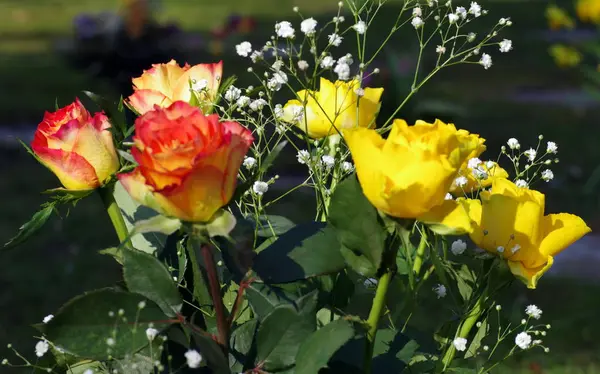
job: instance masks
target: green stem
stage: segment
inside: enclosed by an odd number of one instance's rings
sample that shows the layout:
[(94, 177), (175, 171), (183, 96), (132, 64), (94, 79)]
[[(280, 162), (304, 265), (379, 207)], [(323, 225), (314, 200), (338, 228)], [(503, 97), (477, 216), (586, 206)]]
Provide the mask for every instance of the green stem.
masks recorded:
[(108, 185), (97, 189), (103, 202), (106, 210), (110, 218), (120, 242), (122, 243), (127, 240), (129, 245), (129, 231), (122, 215), (121, 210), (117, 204), (113, 194), (114, 190), (114, 185)]
[(373, 303), (366, 323), (368, 327), (365, 360), (364, 368), (366, 373), (371, 373), (371, 364), (375, 339), (380, 318), (382, 314), (385, 304), (386, 296), (393, 274), (391, 269), (387, 269), (385, 273), (379, 278)]
[(417, 277), (419, 276), (422, 265), (426, 247), (427, 247), (427, 233), (425, 228), (423, 228), (419, 245), (417, 249), (416, 256), (413, 266), (413, 271)]
[(216, 265), (209, 245), (203, 244), (201, 247), (202, 254), (207, 271), (207, 276), (209, 283), (209, 289), (215, 310), (218, 334), (217, 341), (228, 353), (229, 329), (229, 325), (224, 306), (220, 290), (220, 283), (218, 277)]
[[(456, 338), (466, 338), (469, 334), (472, 328), (480, 317), (484, 310), (484, 301), (485, 301), (487, 292), (485, 292), (480, 295), (475, 304), (473, 308), (467, 316), (465, 320), (460, 325)], [(450, 344), (442, 360), (443, 366), (443, 373), (450, 364), (454, 358), (456, 351), (454, 344), (450, 343)]]

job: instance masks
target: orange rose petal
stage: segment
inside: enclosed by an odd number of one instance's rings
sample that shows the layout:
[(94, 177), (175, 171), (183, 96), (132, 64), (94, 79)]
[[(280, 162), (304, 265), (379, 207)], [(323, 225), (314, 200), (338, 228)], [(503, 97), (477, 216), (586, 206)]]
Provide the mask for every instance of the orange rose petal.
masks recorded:
[(40, 147), (36, 145), (32, 145), (32, 149), (40, 159), (59, 179), (66, 189), (73, 190), (85, 190), (100, 187), (101, 184), (92, 165), (84, 158), (78, 154), (57, 149), (52, 149), (45, 147)]
[(165, 107), (171, 104), (171, 100), (159, 91), (148, 89), (141, 89), (135, 91), (133, 95), (129, 96), (127, 100), (130, 105), (141, 115), (153, 110), (155, 105), (157, 105), (161, 107)]

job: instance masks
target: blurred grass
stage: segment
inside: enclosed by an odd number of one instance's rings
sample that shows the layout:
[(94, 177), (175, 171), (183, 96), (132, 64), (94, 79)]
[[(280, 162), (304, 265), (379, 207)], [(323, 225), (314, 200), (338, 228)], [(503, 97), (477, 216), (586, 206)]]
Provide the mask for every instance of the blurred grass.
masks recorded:
[[(507, 138), (516, 137), (524, 144), (535, 146), (539, 133), (559, 143), (561, 163), (553, 170), (562, 183), (541, 186), (548, 195), (549, 211), (572, 211), (589, 220), (597, 218), (597, 196), (584, 197), (580, 192), (585, 178), (600, 161), (598, 109), (580, 110), (561, 105), (511, 103), (510, 98), (518, 88), (565, 88), (578, 86), (580, 77), (572, 71), (558, 71), (546, 53), (547, 45), (534, 34), (545, 29), (543, 12), (546, 1), (496, 1), (484, 3), (493, 19), (473, 23), (475, 31), (485, 32), (488, 23), (509, 15), (515, 24), (504, 36), (515, 41), (515, 50), (509, 54), (493, 53), (494, 65), (488, 72), (478, 66), (460, 66), (443, 71), (414, 98), (417, 103), (435, 99), (459, 105), (464, 112), (455, 118), (459, 126), (480, 133), (487, 138), (491, 158)], [(97, 250), (110, 246), (116, 239), (98, 198), (93, 196), (84, 200), (63, 219), (53, 218), (41, 235), (16, 250), (0, 255), (0, 358), (5, 355), (4, 346), (9, 341), (28, 357), (32, 356), (34, 342), (30, 337), (36, 333), (29, 325), (39, 321), (71, 297), (83, 291), (111, 284), (120, 277), (119, 269), (111, 259), (97, 254)], [(112, 87), (81, 72), (70, 70), (53, 50), (56, 38), (70, 36), (73, 17), (80, 13), (115, 9), (118, 1), (22, 0), (0, 0), (0, 83), (0, 124), (36, 123), (46, 109), (53, 109), (56, 97), (61, 105), (68, 103), (84, 89), (110, 95)], [(545, 277), (538, 291), (530, 292), (521, 287), (516, 291), (544, 309), (544, 320), (554, 325), (545, 342), (551, 347), (551, 354), (524, 355), (524, 359), (516, 359), (496, 373), (535, 373), (536, 364), (542, 366), (541, 374), (600, 373), (600, 345), (596, 338), (600, 332), (600, 326), (595, 317), (600, 308), (599, 285)], [(205, 32), (222, 23), (232, 11), (259, 17), (259, 30), (252, 38), (270, 34), (274, 21), (293, 18), (292, 6), (299, 5), (304, 15), (327, 14), (337, 9), (336, 0), (252, 0), (196, 1), (192, 7), (189, 0), (165, 0), (161, 20), (174, 20), (187, 31)], [(0, 191), (2, 195), (0, 223), (0, 242), (7, 241), (44, 200), (39, 191), (58, 186), (57, 180), (22, 151), (0, 151)], [(311, 219), (297, 206), (305, 206), (307, 196), (303, 195), (301, 203), (287, 201), (275, 208), (272, 213), (295, 214), (297, 220)], [(235, 56), (225, 55), (226, 74), (241, 74), (248, 64)], [(398, 51), (409, 50), (415, 39), (411, 32), (391, 43)], [(384, 12), (372, 35), (386, 27), (393, 12)], [(569, 177), (569, 170), (574, 166), (581, 168), (583, 177)], [(386, 95), (394, 104), (393, 87), (386, 87)], [(507, 300), (505, 305), (518, 304), (515, 300)]]

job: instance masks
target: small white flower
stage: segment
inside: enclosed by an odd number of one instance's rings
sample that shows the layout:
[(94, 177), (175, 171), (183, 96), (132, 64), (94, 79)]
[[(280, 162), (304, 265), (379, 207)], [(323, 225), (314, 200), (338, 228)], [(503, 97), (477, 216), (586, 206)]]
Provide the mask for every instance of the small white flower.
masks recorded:
[(351, 172), (355, 169), (354, 168), (353, 164), (347, 161), (344, 161), (342, 164), (342, 169), (343, 171), (349, 173), (347, 172)]
[(348, 54), (345, 55), (339, 58), (338, 63), (339, 64), (343, 64), (352, 65), (353, 61), (352, 55), (348, 53)]
[(518, 179), (515, 183), (516, 186), (522, 188), (528, 188), (528, 183), (527, 181), (522, 179)]
[(469, 10), (469, 13), (477, 17), (481, 16), (482, 10), (480, 5), (476, 2), (471, 2)]
[(507, 20), (506, 18), (500, 18), (498, 22), (499, 25), (503, 25), (506, 24)]
[(247, 106), (250, 102), (252, 100), (248, 97), (246, 96), (242, 96), (237, 99), (236, 104), (238, 107), (243, 108)]
[(446, 192), (445, 199), (446, 200), (452, 200), (455, 198), (451, 195), (453, 194), (447, 193)]
[(462, 240), (459, 239), (454, 241), (451, 245), (451, 252), (455, 255), (460, 255), (464, 253), (467, 248), (467, 243)]
[(273, 73), (273, 79), (278, 82), (277, 83), (281, 84), (285, 84), (289, 81), (288, 80), (287, 74), (282, 71), (275, 71), (277, 72)]
[(303, 71), (307, 69), (308, 69), (309, 65), (307, 61), (303, 60), (299, 60), (297, 64), (299, 69)]
[(304, 118), (304, 107), (301, 105), (286, 105), (285, 110), (284, 108), (284, 113), (286, 112), (290, 114), (291, 116), (291, 122), (297, 122), (302, 123)]
[(315, 32), (317, 25), (317, 21), (313, 18), (307, 18), (301, 22), (300, 28), (303, 33), (309, 36), (315, 34)]
[(558, 149), (557, 144), (554, 142), (551, 141), (547, 142), (547, 153), (554, 154), (556, 154)]
[(251, 61), (254, 63), (255, 63), (260, 59), (263, 57), (263, 53), (260, 51), (253, 51), (250, 56)]
[(114, 346), (116, 343), (115, 339), (113, 338), (107, 338), (105, 342), (107, 346), (108, 344), (109, 348), (110, 346)]
[(297, 154), (297, 161), (301, 164), (307, 164), (310, 160), (310, 153), (306, 150), (299, 150)]
[(512, 41), (507, 39), (505, 39), (499, 43), (499, 48), (500, 52), (505, 53), (510, 51), (511, 49), (512, 51)]
[(281, 104), (277, 104), (274, 109), (274, 114), (275, 118), (282, 120), (284, 116), (284, 111), (282, 106)]
[(224, 95), (225, 100), (232, 102), (236, 100), (240, 97), (241, 93), (240, 89), (232, 85), (233, 86), (229, 86)]
[(525, 332), (520, 332), (515, 338), (515, 344), (524, 350), (530, 347), (532, 340), (531, 336), (529, 334)]
[(453, 344), (456, 350), (461, 352), (466, 350), (467, 340), (467, 339), (460, 337), (458, 337), (454, 339)]
[(467, 40), (468, 42), (472, 42), (474, 41), (476, 37), (476, 33), (472, 32), (470, 32), (467, 36)]
[(515, 244), (511, 249), (511, 253), (513, 254), (517, 252), (521, 247), (519, 244)]
[(92, 369), (87, 369), (82, 373), (85, 374), (94, 374)]
[(245, 157), (243, 164), (244, 167), (249, 170), (255, 167), (257, 162), (255, 158), (251, 157)]
[(535, 159), (537, 155), (537, 151), (532, 148), (530, 148), (530, 149), (524, 152), (524, 154), (528, 159), (531, 162), (533, 162)]
[(365, 92), (363, 88), (360, 87), (358, 88), (354, 91), (356, 95), (360, 97), (364, 96)]
[(334, 73), (338, 74), (338, 79), (344, 81), (348, 80), (350, 78), (350, 74), (351, 70), (349, 65), (344, 63), (340, 63), (338, 60), (338, 63), (334, 69)]
[(416, 29), (417, 29), (423, 26), (424, 24), (424, 22), (421, 17), (414, 17), (411, 21), (412, 26)]
[(484, 169), (480, 166), (478, 166), (472, 169), (472, 173), (475, 178), (479, 180), (484, 180), (488, 178), (488, 174), (485, 169)]
[(328, 36), (329, 43), (332, 45), (337, 47), (342, 43), (343, 37), (342, 37), (336, 33), (333, 33)]
[(443, 54), (446, 52), (446, 48), (443, 46), (438, 45), (436, 48), (436, 53)]
[(469, 159), (467, 165), (468, 168), (473, 169), (477, 168), (478, 166), (482, 164), (482, 161), (478, 158), (474, 157), (474, 158)]
[(54, 317), (52, 314), (51, 314), (47, 315), (47, 316), (43, 318), (43, 323), (45, 324), (51, 321)]
[(412, 13), (413, 17), (421, 17), (422, 15), (422, 9), (419, 7), (414, 7)]
[(196, 80), (192, 80), (192, 90), (199, 92), (205, 89), (208, 85), (208, 81), (206, 79), (202, 79), (197, 81)]
[(323, 57), (320, 63), (320, 66), (325, 69), (330, 68), (333, 66), (336, 60), (334, 59), (330, 56), (327, 56)]
[(463, 19), (466, 19), (467, 17), (467, 11), (464, 7), (460, 6), (456, 8), (455, 14), (459, 16)]
[(436, 294), (438, 299), (445, 297), (447, 293), (447, 290), (445, 286), (441, 284), (437, 284), (433, 289), (433, 290)]
[(148, 328), (147, 328), (145, 332), (148, 340), (153, 341), (155, 337), (159, 334), (159, 331), (156, 329), (150, 327)]
[(243, 42), (235, 46), (237, 54), (243, 57), (248, 57), (252, 51), (252, 46), (250, 42), (246, 41)]
[(255, 181), (253, 185), (253, 191), (258, 195), (262, 195), (268, 191), (269, 187), (269, 186), (266, 182), (262, 181)]
[(499, 246), (496, 248), (497, 252), (502, 254), (505, 250), (506, 249), (502, 246)]
[(526, 307), (526, 311), (525, 311), (527, 315), (535, 319), (540, 319), (542, 314), (542, 310), (535, 305), (530, 305)]
[(548, 169), (547, 169), (542, 172), (541, 177), (544, 181), (548, 182), (554, 178), (554, 175), (552, 171)]
[(460, 16), (456, 14), (452, 13), (448, 14), (448, 19), (450, 24), (454, 24), (455, 23), (459, 20)]
[(275, 31), (278, 36), (284, 38), (293, 38), (295, 34), (295, 31), (290, 22), (286, 21), (281, 21), (283, 22), (276, 23), (275, 26)]
[(457, 187), (462, 187), (466, 185), (467, 185), (468, 181), (467, 177), (461, 176), (455, 179), (455, 183)]
[(191, 368), (198, 368), (203, 359), (200, 353), (195, 350), (188, 350), (184, 355), (186, 359), (187, 363), (187, 365)]
[(44, 340), (41, 340), (37, 342), (35, 346), (35, 353), (37, 357), (41, 357), (49, 350), (49, 346), (48, 342)]
[(490, 170), (495, 167), (495, 163), (492, 161), (489, 160), (485, 162), (486, 167), (489, 171)]
[(274, 71), (279, 72), (284, 65), (284, 62), (282, 60), (278, 60), (274, 62), (271, 67)]
[(362, 35), (363, 34), (366, 32), (367, 26), (365, 22), (361, 20), (351, 27), (357, 32), (357, 33)]
[(492, 59), (490, 55), (485, 53), (483, 53), (481, 58), (479, 62), (486, 70), (490, 68), (492, 65)]
[(258, 111), (262, 110), (264, 106), (268, 104), (267, 101), (261, 98), (260, 98), (251, 102), (249, 106), (252, 111)]
[(335, 159), (333, 156), (329, 155), (323, 155), (321, 159), (324, 166), (329, 169), (333, 167), (335, 164)]
[(510, 149), (519, 149), (520, 147), (520, 145), (517, 139), (515, 138), (511, 138), (507, 141), (507, 145), (508, 145)]

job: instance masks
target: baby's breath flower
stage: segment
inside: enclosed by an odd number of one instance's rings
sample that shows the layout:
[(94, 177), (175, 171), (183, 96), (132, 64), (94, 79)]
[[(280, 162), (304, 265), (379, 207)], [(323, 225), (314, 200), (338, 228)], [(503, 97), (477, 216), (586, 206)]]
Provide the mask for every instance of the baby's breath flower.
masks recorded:
[(48, 342), (44, 340), (41, 340), (37, 342), (35, 346), (35, 353), (37, 357), (41, 357), (45, 355), (45, 353), (49, 350), (49, 346)]
[(451, 195), (453, 194), (447, 193), (446, 192), (445, 199), (446, 200), (452, 200), (455, 198)]
[(245, 41), (235, 46), (237, 54), (243, 57), (248, 57), (252, 51), (252, 46), (250, 42), (246, 41)]
[(208, 81), (206, 79), (202, 79), (197, 81), (196, 80), (192, 80), (192, 85), (191, 89), (194, 91), (199, 92), (205, 89), (208, 85)]
[(363, 88), (360, 87), (355, 90), (356, 95), (360, 97), (364, 96), (365, 92)]
[(527, 181), (522, 179), (517, 179), (515, 183), (516, 186), (522, 188), (528, 188), (528, 183)]
[(307, 61), (303, 60), (299, 60), (297, 64), (299, 69), (303, 71), (307, 69), (308, 69), (309, 65)]
[(240, 97), (241, 93), (240, 89), (232, 85), (233, 86), (229, 86), (224, 95), (225, 100), (232, 102), (236, 100)]
[(349, 173), (347, 172), (351, 172), (355, 169), (354, 168), (353, 164), (347, 161), (344, 161), (342, 164), (342, 169), (343, 171)]
[(556, 154), (558, 148), (556, 143), (551, 141), (547, 142), (547, 153), (554, 154)]
[(456, 350), (461, 352), (466, 350), (467, 340), (467, 339), (460, 337), (458, 337), (454, 339), (453, 344)]
[(528, 159), (531, 162), (533, 162), (535, 159), (537, 155), (537, 153), (535, 149), (531, 148), (530, 149), (524, 152), (524, 154)]
[(461, 176), (457, 178), (456, 177), (455, 182), (456, 186), (461, 187), (466, 186), (468, 182), (468, 179), (466, 177), (462, 176)]
[(255, 181), (253, 185), (253, 190), (258, 196), (262, 195), (268, 191), (269, 187), (267, 183), (263, 181)]
[(263, 57), (263, 55), (261, 51), (253, 51), (250, 56), (251, 61), (254, 63), (255, 63)]
[(252, 111), (258, 111), (262, 110), (264, 106), (268, 104), (267, 101), (261, 98), (260, 98), (251, 102), (249, 106)]
[(325, 69), (330, 68), (334, 65), (336, 60), (334, 59), (330, 56), (327, 56), (323, 57), (320, 63), (320, 66)]
[(468, 42), (472, 42), (474, 41), (476, 37), (476, 33), (472, 32), (470, 32), (467, 36), (467, 40)]
[(43, 318), (43, 323), (45, 324), (51, 321), (51, 320), (55, 317), (51, 314), (48, 315)]
[(329, 43), (332, 45), (337, 47), (342, 43), (343, 37), (342, 37), (336, 33), (333, 33), (328, 36)]
[(490, 55), (485, 53), (483, 53), (481, 58), (479, 62), (486, 70), (490, 68), (492, 65), (492, 59)]
[(105, 342), (109, 347), (114, 346), (116, 343), (115, 339), (113, 338), (107, 338)]
[(303, 33), (309, 36), (315, 34), (317, 25), (317, 21), (313, 18), (307, 18), (301, 22), (300, 28)]
[(279, 37), (286, 38), (294, 38), (295, 34), (295, 31), (290, 22), (286, 21), (283, 21), (275, 24), (275, 31)]
[(202, 357), (198, 351), (194, 350), (188, 350), (184, 355), (186, 359), (187, 363), (187, 365), (191, 368), (197, 368), (199, 367), (201, 362), (202, 362)]
[(477, 17), (481, 16), (482, 12), (481, 6), (476, 2), (471, 2), (469, 10), (469, 13)]
[(544, 181), (548, 182), (554, 178), (554, 175), (552, 171), (548, 169), (547, 169), (542, 172), (541, 177)]
[(363, 34), (366, 32), (367, 26), (365, 22), (361, 20), (351, 27), (357, 32), (357, 33), (362, 35)]
[(238, 107), (243, 108), (247, 106), (250, 102), (252, 100), (248, 97), (246, 96), (242, 96), (237, 99), (236, 104)]
[(456, 15), (461, 17), (462, 19), (466, 19), (467, 17), (467, 11), (464, 7), (460, 6), (458, 8), (457, 6), (455, 13)]
[(500, 52), (505, 53), (510, 51), (511, 49), (512, 51), (512, 41), (507, 39), (505, 39), (499, 43), (499, 48)]
[(446, 52), (446, 48), (443, 46), (438, 45), (436, 48), (436, 53), (443, 54)]
[(296, 157), (297, 157), (297, 161), (301, 164), (307, 164), (310, 160), (310, 153), (306, 150), (299, 150)]
[(472, 158), (468, 160), (467, 167), (471, 169), (475, 169), (476, 168), (483, 163), (482, 162), (479, 158)]
[(507, 141), (507, 146), (508, 144), (509, 148), (515, 150), (520, 148), (520, 145), (517, 139), (515, 138), (511, 138)]
[(521, 246), (517, 244), (515, 245), (511, 248), (511, 253), (513, 254), (517, 252), (521, 247)]
[(284, 62), (282, 60), (278, 60), (274, 62), (271, 67), (274, 71), (279, 72), (284, 65)]
[(257, 162), (255, 158), (251, 157), (245, 157), (243, 164), (244, 167), (249, 170), (255, 167)]
[(454, 24), (455, 23), (459, 20), (460, 16), (456, 14), (452, 13), (448, 14), (448, 19), (450, 24)]
[(467, 248), (467, 243), (460, 239), (454, 241), (451, 245), (451, 252), (455, 255), (460, 255), (464, 253), (464, 252)]
[(155, 337), (159, 334), (159, 331), (157, 329), (149, 327), (150, 328), (147, 328), (145, 332), (148, 340), (153, 341)]
[(413, 7), (412, 15), (415, 17), (421, 17), (422, 15), (422, 9), (419, 7), (415, 7), (414, 9)]
[(445, 286), (441, 284), (437, 284), (433, 289), (433, 290), (436, 294), (438, 299), (445, 297), (447, 293), (447, 290)]
[(524, 350), (530, 347), (532, 340), (531, 336), (528, 333), (524, 332), (520, 332), (515, 338), (515, 344), (519, 347)]
[(329, 155), (323, 155), (321, 159), (324, 166), (329, 169), (333, 167), (335, 164), (335, 159), (333, 156)]
[(412, 26), (416, 29), (417, 29), (423, 26), (424, 24), (424, 20), (423, 22), (422, 18), (417, 16), (418, 17), (414, 17), (411, 21)]
[(340, 58), (340, 60), (334, 69), (334, 73), (338, 74), (338, 79), (344, 81), (348, 80), (350, 77), (350, 67), (347, 63), (342, 63)]
[(499, 246), (496, 248), (497, 252), (502, 254), (504, 252), (505, 248), (503, 246)]
[(527, 315), (535, 319), (540, 319), (542, 314), (542, 310), (535, 305), (532, 304), (527, 306), (525, 311)]

